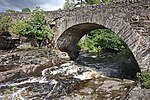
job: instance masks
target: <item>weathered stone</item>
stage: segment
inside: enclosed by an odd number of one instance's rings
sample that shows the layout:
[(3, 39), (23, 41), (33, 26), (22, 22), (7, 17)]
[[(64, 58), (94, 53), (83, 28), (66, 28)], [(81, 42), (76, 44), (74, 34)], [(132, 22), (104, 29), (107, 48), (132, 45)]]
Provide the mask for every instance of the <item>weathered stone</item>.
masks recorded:
[[(111, 3), (105, 4), (93, 5), (84, 7), (80, 7), (69, 10), (63, 10), (51, 11), (45, 12), (47, 16), (46, 17), (47, 20), (50, 25), (51, 28), (51, 24), (55, 32), (55, 40), (56, 44), (62, 52), (63, 51), (68, 52), (68, 53), (73, 60), (77, 57), (78, 51), (76, 47), (76, 45), (81, 38), (91, 30), (101, 28), (99, 29), (106, 28), (111, 29), (123, 39), (129, 47), (138, 63), (140, 68), (143, 70), (145, 69), (145, 66), (147, 66), (146, 68), (150, 67), (148, 64), (150, 61), (149, 53), (147, 53), (147, 57), (143, 56), (150, 47), (147, 48), (142, 45), (143, 43), (146, 45), (150, 45), (150, 21), (149, 14), (150, 10), (149, 7), (150, 3), (149, 0), (118, 0)], [(13, 21), (29, 17), (30, 15), (29, 13), (23, 14), (25, 13), (0, 13), (0, 18), (4, 16), (11, 16)], [(139, 40), (137, 36), (138, 35), (142, 37), (144, 37)], [(135, 41), (131, 44), (131, 43), (132, 41)], [(140, 51), (144, 51), (145, 52), (140, 52)], [(143, 42), (146, 41), (145, 43)]]
[(0, 34), (0, 50), (12, 49), (12, 48), (16, 47), (15, 43), (18, 43), (10, 37), (2, 36)]
[(150, 89), (142, 89), (139, 87), (134, 87), (129, 93), (126, 99), (129, 100), (149, 100), (150, 98)]
[(56, 52), (54, 51), (42, 49), (36, 49), (26, 48), (26, 50), (21, 48), (22, 49), (17, 49), (16, 51), (9, 53), (7, 51), (0, 54), (0, 82), (7, 81), (18, 77), (27, 76), (34, 76), (41, 75), (43, 69), (56, 65), (58, 65), (70, 59), (67, 53), (63, 52), (63, 53), (60, 52), (56, 54)]

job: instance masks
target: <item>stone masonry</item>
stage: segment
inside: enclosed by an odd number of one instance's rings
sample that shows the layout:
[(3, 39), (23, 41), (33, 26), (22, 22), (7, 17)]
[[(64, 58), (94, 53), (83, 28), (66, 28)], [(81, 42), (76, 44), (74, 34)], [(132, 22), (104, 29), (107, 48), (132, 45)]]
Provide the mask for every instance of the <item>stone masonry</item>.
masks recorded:
[[(49, 26), (54, 30), (55, 34), (55, 39), (57, 47), (62, 51), (68, 52), (71, 56), (75, 55), (77, 52), (77, 48), (76, 46), (79, 40), (86, 34), (90, 31), (96, 29), (101, 29), (106, 28), (110, 29), (116, 33), (128, 46), (132, 52), (140, 67), (142, 71), (143, 70), (150, 68), (150, 0), (118, 0), (113, 2), (104, 4), (94, 5), (83, 7), (79, 7), (72, 9), (64, 10), (50, 11), (46, 12), (45, 11)], [(10, 16), (15, 20), (25, 18), (29, 16), (31, 14), (15, 13), (0, 13), (0, 18), (4, 16)]]

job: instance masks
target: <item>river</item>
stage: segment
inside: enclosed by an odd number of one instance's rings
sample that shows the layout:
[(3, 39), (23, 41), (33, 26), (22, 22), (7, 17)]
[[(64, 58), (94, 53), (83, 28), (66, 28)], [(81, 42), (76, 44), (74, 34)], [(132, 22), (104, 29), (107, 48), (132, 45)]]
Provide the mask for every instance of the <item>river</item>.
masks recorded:
[(69, 61), (58, 66), (53, 66), (42, 70), (42, 74), (37, 76), (30, 76), (15, 78), (15, 79), (0, 83), (0, 100), (125, 100), (129, 92), (136, 84), (134, 80), (135, 75), (139, 70), (139, 69), (135, 60), (132, 56), (125, 57), (116, 55), (117, 54), (111, 53), (102, 53), (98, 54), (92, 53), (87, 53), (83, 54), (80, 54), (76, 61)]

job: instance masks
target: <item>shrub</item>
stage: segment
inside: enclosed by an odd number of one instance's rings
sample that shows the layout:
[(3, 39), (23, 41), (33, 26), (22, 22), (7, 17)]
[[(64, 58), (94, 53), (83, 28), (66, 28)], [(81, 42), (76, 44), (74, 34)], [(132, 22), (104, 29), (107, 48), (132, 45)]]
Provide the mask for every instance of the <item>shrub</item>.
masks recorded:
[(30, 25), (30, 30), (28, 31), (30, 31), (28, 35), (29, 36), (32, 38), (37, 40), (40, 47), (42, 41), (46, 40), (44, 39), (52, 38), (53, 34), (53, 33), (50, 27), (46, 26), (46, 21), (44, 12), (38, 7), (34, 10), (33, 11), (31, 15), (31, 17), (28, 21), (29, 27)]
[(2, 17), (0, 20), (0, 35), (7, 35), (8, 34), (8, 30), (10, 26), (10, 24), (11, 18), (7, 16), (6, 17)]
[(150, 69), (149, 71), (140, 73), (137, 73), (137, 77), (140, 82), (141, 82), (142, 86), (146, 88), (150, 88)]
[(12, 30), (18, 34), (22, 36), (28, 37), (31, 41), (37, 40), (36, 41), (38, 42), (39, 48), (41, 45), (42, 41), (46, 41), (44, 40), (52, 38), (53, 34), (53, 33), (50, 27), (46, 26), (46, 21), (44, 12), (38, 7), (31, 13), (31, 17), (28, 19), (21, 20), (16, 22), (12, 25)]
[(12, 31), (19, 35), (24, 36), (28, 35), (29, 30), (28, 32), (29, 27), (28, 22), (27, 24), (26, 20), (18, 20), (20, 21), (16, 21), (16, 22), (12, 24), (11, 29)]

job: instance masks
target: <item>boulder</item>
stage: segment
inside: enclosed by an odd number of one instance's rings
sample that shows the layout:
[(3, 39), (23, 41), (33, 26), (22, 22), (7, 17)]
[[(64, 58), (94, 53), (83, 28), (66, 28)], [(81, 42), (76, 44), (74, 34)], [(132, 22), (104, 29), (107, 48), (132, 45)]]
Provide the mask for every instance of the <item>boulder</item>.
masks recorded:
[(4, 50), (11, 49), (16, 47), (16, 43), (20, 40), (16, 39), (12, 39), (12, 37), (0, 36), (0, 50)]

